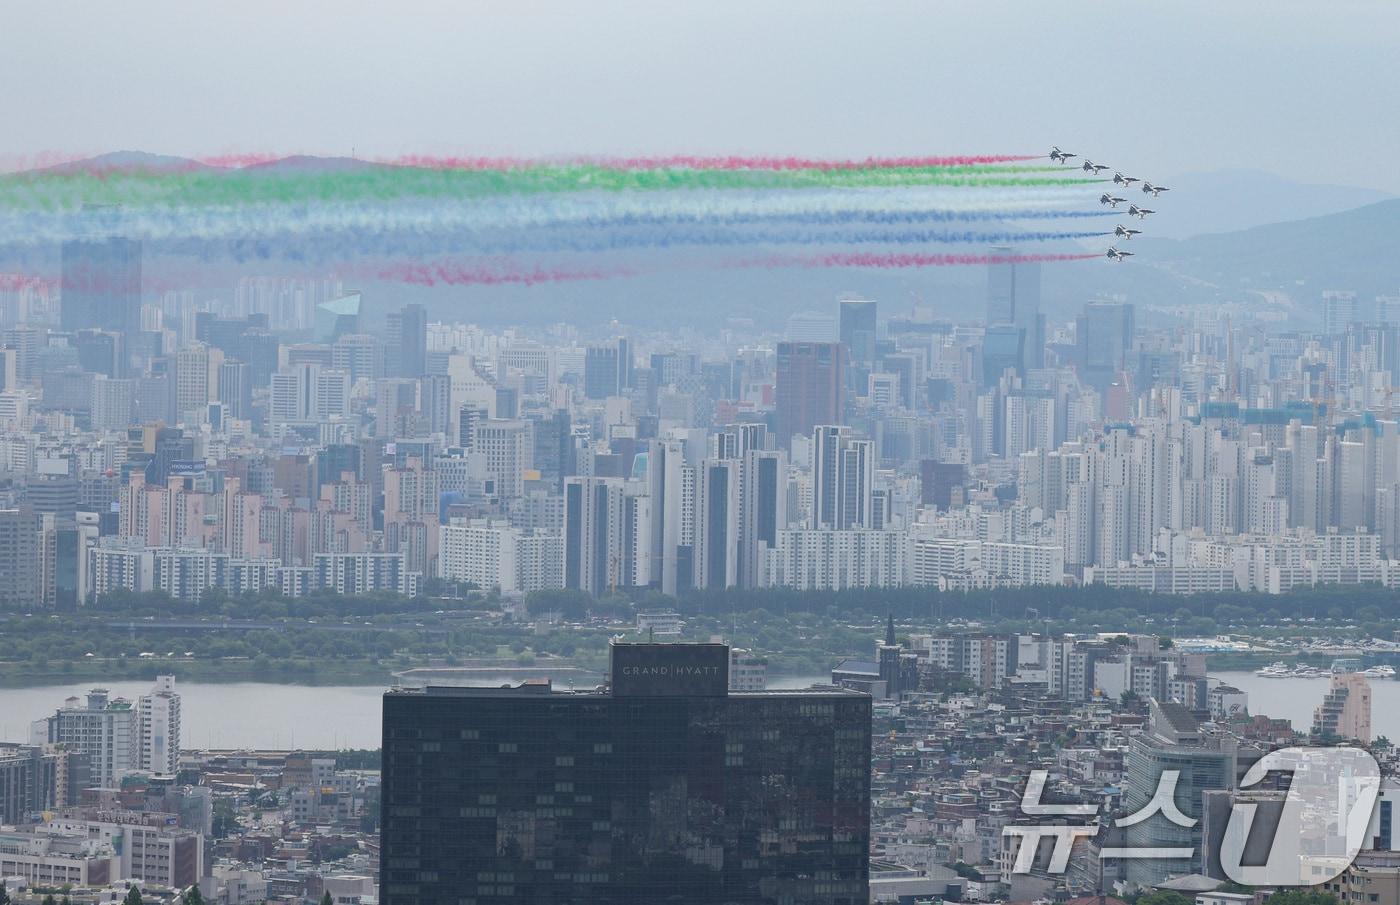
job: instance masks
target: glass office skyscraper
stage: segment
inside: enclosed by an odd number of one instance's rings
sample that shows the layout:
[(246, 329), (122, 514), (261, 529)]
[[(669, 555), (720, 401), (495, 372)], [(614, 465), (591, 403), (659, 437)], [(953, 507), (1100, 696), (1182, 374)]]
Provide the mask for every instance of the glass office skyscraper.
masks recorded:
[(545, 680), (506, 688), (435, 687), (389, 692), (384, 697), (384, 766), (381, 895), (386, 905), (541, 903), (864, 903), (868, 898), (870, 697), (839, 689), (742, 693), (728, 692), (728, 647), (720, 644), (618, 644), (613, 647), (611, 686), (585, 692), (559, 692)]
[(61, 326), (64, 331), (73, 332), (90, 328), (122, 332), (132, 337), (141, 329), (142, 247), (140, 242), (117, 237), (99, 239), (77, 239), (64, 242), (61, 249)]

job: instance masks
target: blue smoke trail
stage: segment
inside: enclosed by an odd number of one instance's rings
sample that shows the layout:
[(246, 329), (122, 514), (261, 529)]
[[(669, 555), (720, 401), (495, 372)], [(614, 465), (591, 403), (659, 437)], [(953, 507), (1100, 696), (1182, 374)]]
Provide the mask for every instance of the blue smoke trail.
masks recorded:
[(888, 229), (864, 230), (685, 229), (676, 231), (640, 230), (535, 230), (487, 235), (460, 233), (426, 235), (410, 233), (368, 235), (347, 233), (296, 236), (285, 243), (252, 237), (212, 243), (201, 240), (162, 241), (151, 246), (154, 252), (209, 259), (224, 258), (237, 262), (282, 259), (312, 263), (364, 257), (431, 257), (464, 254), (498, 255), (596, 253), (630, 251), (749, 246), (900, 246), (945, 244), (1016, 245), (1103, 237), (1112, 234), (1105, 231), (1020, 231), (1012, 230), (964, 231)]

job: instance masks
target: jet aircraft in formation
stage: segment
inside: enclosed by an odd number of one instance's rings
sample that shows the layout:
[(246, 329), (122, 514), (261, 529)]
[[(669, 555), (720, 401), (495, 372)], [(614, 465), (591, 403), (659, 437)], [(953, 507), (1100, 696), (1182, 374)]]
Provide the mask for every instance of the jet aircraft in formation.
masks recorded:
[[(1142, 193), (1156, 197), (1171, 189), (1140, 178), (1126, 175), (1121, 171), (1115, 170), (1112, 180), (1113, 185), (1128, 188), (1139, 182)], [(1099, 200), (1102, 205), (1115, 209), (1122, 203), (1127, 203), (1128, 199), (1116, 195), (1111, 192), (1103, 192)], [(1111, 168), (1106, 165), (1098, 164), (1087, 158), (1082, 158), (1081, 170), (1096, 176)], [(1116, 224), (1112, 235), (1117, 239), (1130, 240), (1143, 231)], [(1053, 146), (1049, 155), (1050, 161), (1067, 164), (1070, 159), (1080, 155), (1063, 151), (1057, 146)], [(1154, 210), (1129, 203), (1127, 214), (1144, 221)], [(1121, 261), (1132, 256), (1132, 252), (1121, 251), (1115, 246), (1108, 249), (1107, 256), (1110, 260)]]

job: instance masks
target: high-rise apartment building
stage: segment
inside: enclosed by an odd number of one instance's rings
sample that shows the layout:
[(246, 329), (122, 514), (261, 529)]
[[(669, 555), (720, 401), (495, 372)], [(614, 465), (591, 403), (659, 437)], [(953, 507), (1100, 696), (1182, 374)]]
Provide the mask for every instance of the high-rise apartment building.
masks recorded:
[(40, 600), (40, 583), (38, 533), (39, 523), (31, 507), (0, 510), (0, 608), (16, 612), (23, 612), (25, 608), (35, 606)]
[(148, 694), (140, 696), (138, 703), (140, 738), (140, 768), (159, 774), (173, 776), (179, 769), (181, 730), (181, 698), (175, 690), (175, 676), (159, 676), (155, 686)]
[(85, 702), (75, 697), (69, 698), (54, 715), (37, 721), (32, 725), (31, 742), (36, 745), (61, 744), (79, 752), (87, 758), (92, 783), (103, 788), (114, 788), (122, 775), (140, 768), (142, 747), (139, 714), (128, 699), (110, 697), (106, 688), (94, 688), (87, 694)]
[(813, 527), (841, 530), (876, 527), (873, 521), (872, 500), (874, 477), (874, 445), (871, 441), (856, 438), (849, 428), (832, 425), (821, 425), (813, 431), (813, 465), (812, 470), (813, 504)]
[(739, 559), (740, 461), (735, 459), (707, 459), (701, 463), (696, 475), (694, 571), (694, 586), (698, 588), (725, 588), (737, 585), (739, 576)]
[(565, 481), (564, 508), (564, 587), (584, 590), (597, 596), (619, 587), (647, 586), (652, 582), (653, 558), (651, 551), (652, 529), (651, 498), (640, 492), (646, 486), (640, 482), (628, 482), (620, 478), (572, 477)]
[(757, 586), (765, 551), (776, 548), (779, 531), (787, 527), (787, 494), (786, 455), (779, 451), (751, 449), (744, 453), (742, 461), (741, 514), (739, 569), (739, 585), (746, 587)]
[(1361, 673), (1336, 673), (1332, 675), (1329, 689), (1314, 714), (1313, 735), (1325, 739), (1356, 740), (1368, 745), (1371, 740), (1371, 723), (1372, 691), (1368, 681)]
[(679, 905), (781, 901), (831, 905), (856, 905), (868, 901), (870, 697), (842, 689), (729, 692), (730, 651), (724, 644), (614, 644), (611, 656), (611, 683), (603, 689), (563, 693), (544, 679), (506, 688), (433, 687), (385, 694), (380, 899), (387, 905), (445, 905), (470, 899), (482, 905), (675, 902)]

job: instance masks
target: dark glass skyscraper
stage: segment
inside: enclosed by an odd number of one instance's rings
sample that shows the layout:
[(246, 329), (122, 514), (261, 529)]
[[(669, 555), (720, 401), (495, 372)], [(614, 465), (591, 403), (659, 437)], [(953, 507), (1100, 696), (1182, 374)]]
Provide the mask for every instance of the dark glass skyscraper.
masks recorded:
[(63, 243), (61, 250), (61, 325), (63, 330), (71, 332), (90, 328), (123, 332), (133, 337), (140, 329), (142, 274), (142, 249), (141, 242), (120, 238), (73, 240)]
[(388, 346), (388, 371), (391, 376), (408, 377), (422, 377), (427, 374), (427, 314), (423, 305), (409, 304), (397, 312), (391, 312), (387, 315), (386, 332), (386, 342)]
[(386, 905), (573, 903), (714, 905), (718, 903), (865, 903), (868, 899), (870, 697), (838, 689), (729, 693), (727, 646), (716, 644), (617, 644), (612, 650), (612, 682), (606, 690), (562, 693), (543, 681), (505, 688), (436, 688), (389, 692), (384, 699), (384, 754), (381, 897)]
[(1015, 249), (995, 246), (991, 251), (992, 256), (1003, 260), (990, 264), (988, 270), (986, 323), (989, 327), (1001, 325), (1014, 325), (1022, 330), (1021, 348), (1016, 366), (1019, 374), (1027, 368), (1040, 368), (1044, 365), (1045, 319), (1040, 310), (1041, 292), (1040, 263), (1014, 262)]
[(590, 399), (603, 399), (620, 394), (622, 390), (631, 386), (633, 366), (630, 342), (625, 336), (609, 344), (588, 347), (585, 353), (584, 386), (586, 397)]
[(1086, 304), (1082, 313), (1076, 320), (1076, 335), (1081, 378), (1101, 392), (1125, 369), (1128, 355), (1132, 348), (1134, 339), (1134, 306), (1128, 303), (1096, 300)]
[(848, 300), (840, 301), (840, 314), (839, 325), (840, 341), (846, 345), (852, 362), (859, 365), (870, 366), (875, 358), (877, 315), (877, 302), (870, 300)]
[(810, 434), (816, 425), (839, 424), (844, 423), (845, 358), (848, 352), (841, 343), (799, 342), (779, 342), (777, 346), (776, 379), (776, 437), (780, 447), (788, 448), (793, 434)]

